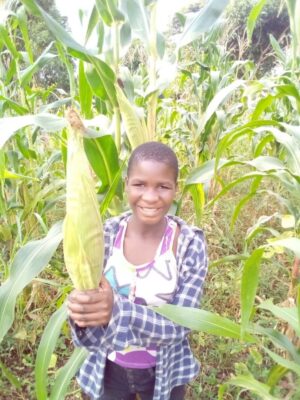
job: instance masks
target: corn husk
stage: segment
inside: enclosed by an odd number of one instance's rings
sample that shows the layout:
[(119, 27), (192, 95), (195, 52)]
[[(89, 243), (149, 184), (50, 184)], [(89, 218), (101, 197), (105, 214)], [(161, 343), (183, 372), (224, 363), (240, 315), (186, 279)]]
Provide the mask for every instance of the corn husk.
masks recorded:
[(103, 263), (104, 247), (103, 228), (95, 191), (95, 184), (92, 176), (90, 167), (83, 146), (83, 134), (85, 129), (77, 113), (73, 110), (69, 110), (67, 116), (69, 124), (68, 135), (68, 149), (67, 168), (66, 191), (66, 214), (63, 227), (63, 245), (65, 265), (75, 288), (81, 290), (93, 289), (98, 287), (102, 271)]
[(128, 100), (120, 87), (116, 84), (116, 93), (119, 106), (126, 133), (132, 149), (133, 149), (143, 143), (147, 142), (149, 139), (147, 128), (144, 118), (139, 118), (135, 110)]

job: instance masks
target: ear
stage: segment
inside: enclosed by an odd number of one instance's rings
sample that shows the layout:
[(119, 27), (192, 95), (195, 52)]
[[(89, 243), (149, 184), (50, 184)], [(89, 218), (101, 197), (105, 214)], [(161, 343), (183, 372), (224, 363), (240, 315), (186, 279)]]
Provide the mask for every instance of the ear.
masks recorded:
[(128, 189), (128, 178), (126, 175), (125, 180), (125, 190), (127, 193)]

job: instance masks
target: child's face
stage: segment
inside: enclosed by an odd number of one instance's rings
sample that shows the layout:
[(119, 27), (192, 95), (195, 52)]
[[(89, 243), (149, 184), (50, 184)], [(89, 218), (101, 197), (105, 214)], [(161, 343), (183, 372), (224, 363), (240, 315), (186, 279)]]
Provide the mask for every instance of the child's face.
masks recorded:
[(126, 189), (128, 197), (128, 201), (134, 216), (142, 223), (154, 225), (160, 222), (167, 213), (175, 197), (177, 186), (175, 179), (175, 172), (171, 167), (164, 163), (151, 160), (137, 161), (132, 167), (129, 175), (126, 179)]

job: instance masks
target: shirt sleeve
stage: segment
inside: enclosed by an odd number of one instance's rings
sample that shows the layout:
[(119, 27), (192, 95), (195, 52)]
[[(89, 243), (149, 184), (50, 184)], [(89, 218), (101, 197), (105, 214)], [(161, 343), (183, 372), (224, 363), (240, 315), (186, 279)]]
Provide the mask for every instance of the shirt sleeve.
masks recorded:
[[(131, 345), (146, 347), (150, 345), (155, 345), (159, 346), (168, 345), (182, 341), (190, 330), (174, 323), (146, 306), (133, 303), (125, 297), (115, 293), (115, 299), (112, 316), (105, 332), (104, 339), (107, 347), (111, 350), (119, 351)], [(207, 271), (207, 254), (205, 241), (202, 231), (196, 230), (193, 238), (186, 249), (181, 265), (178, 283), (178, 289), (171, 304), (187, 307), (198, 308), (202, 292), (203, 284)]]

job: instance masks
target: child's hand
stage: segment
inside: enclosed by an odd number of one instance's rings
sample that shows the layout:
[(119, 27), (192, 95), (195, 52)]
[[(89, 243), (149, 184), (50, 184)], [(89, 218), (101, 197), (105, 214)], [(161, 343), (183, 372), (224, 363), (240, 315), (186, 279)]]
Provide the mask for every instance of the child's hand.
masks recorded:
[(106, 278), (103, 276), (100, 283), (99, 288), (95, 289), (82, 291), (76, 290), (72, 291), (68, 298), (68, 313), (70, 318), (80, 327), (92, 327), (105, 325), (109, 323), (111, 317), (114, 300), (113, 292)]

